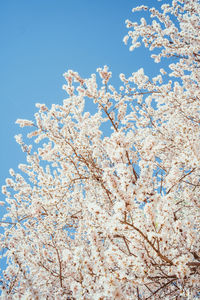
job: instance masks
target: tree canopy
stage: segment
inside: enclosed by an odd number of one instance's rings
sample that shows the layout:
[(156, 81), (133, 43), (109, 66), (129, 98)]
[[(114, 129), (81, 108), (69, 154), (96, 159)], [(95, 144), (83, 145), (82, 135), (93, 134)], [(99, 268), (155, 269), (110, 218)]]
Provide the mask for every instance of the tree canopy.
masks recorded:
[[(143, 17), (139, 23), (126, 20), (128, 32), (124, 39), (132, 51), (143, 44), (153, 53), (152, 58), (161, 65), (160, 73), (155, 78), (149, 78), (142, 68), (128, 76), (120, 74), (121, 86), (116, 88), (110, 84), (112, 74), (107, 66), (97, 69), (97, 77), (94, 73), (87, 79), (83, 78), (76, 72), (69, 70), (63, 74), (67, 82), (63, 87), (69, 95), (62, 105), (53, 105), (50, 109), (44, 104), (37, 104), (38, 110), (33, 121), (18, 119), (17, 123), (22, 127), (29, 126), (32, 130), (28, 133), (31, 143), (24, 142), (22, 135), (16, 135), (16, 140), (26, 154), (27, 163), (19, 165), (20, 173), (10, 170), (11, 178), (6, 179), (6, 185), (2, 187), (2, 191), (6, 196), (7, 212), (1, 222), (4, 232), (1, 236), (1, 246), (7, 259), (7, 266), (2, 279), (2, 296), (6, 299), (56, 299), (191, 299), (199, 295), (200, 267), (200, 201), (199, 163), (200, 159), (200, 120), (199, 116), (200, 92), (200, 5), (198, 0), (173, 0), (171, 4), (163, 4), (159, 10), (142, 6), (133, 9), (134, 14), (141, 10), (146, 10), (153, 20), (148, 23)], [(92, 102), (97, 109), (94, 113), (85, 111), (85, 102)], [(104, 134), (103, 126), (109, 126), (109, 136)]]

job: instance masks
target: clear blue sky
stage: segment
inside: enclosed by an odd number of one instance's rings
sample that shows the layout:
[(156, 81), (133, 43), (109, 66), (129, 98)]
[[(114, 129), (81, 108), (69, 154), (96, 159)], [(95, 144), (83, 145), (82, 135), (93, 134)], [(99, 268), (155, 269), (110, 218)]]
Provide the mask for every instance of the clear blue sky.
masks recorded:
[[(95, 72), (98, 67), (102, 67), (106, 64), (110, 67), (113, 73), (113, 84), (118, 83), (118, 76), (122, 72), (128, 75), (142, 66), (148, 72), (154, 72), (156, 65), (149, 59), (150, 55), (148, 51), (139, 49), (132, 53), (121, 41), (127, 32), (125, 25), (126, 18), (133, 19), (137, 17), (130, 12), (133, 7), (143, 4), (154, 6), (161, 5), (155, 0), (37, 0), (0, 0), (0, 102), (1, 106), (0, 133), (1, 144), (0, 151), (0, 186), (2, 186), (9, 175), (8, 171), (11, 167), (16, 170), (19, 163), (24, 162), (25, 157), (14, 139), (14, 135), (22, 131), (15, 123), (17, 118), (33, 119), (33, 115), (36, 111), (35, 102), (45, 103), (49, 106), (53, 103), (61, 103), (66, 96), (61, 86), (65, 83), (62, 75), (68, 68), (79, 72), (82, 76), (86, 77)], [(5, 199), (2, 194), (0, 200)]]

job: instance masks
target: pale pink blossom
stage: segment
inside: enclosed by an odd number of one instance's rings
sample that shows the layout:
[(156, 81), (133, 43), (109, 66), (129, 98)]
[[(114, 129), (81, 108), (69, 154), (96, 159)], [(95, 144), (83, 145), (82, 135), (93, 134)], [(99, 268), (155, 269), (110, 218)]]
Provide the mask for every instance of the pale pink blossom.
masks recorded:
[[(7, 178), (2, 190), (5, 198), (0, 202), (7, 210), (1, 222), (2, 230), (1, 239), (2, 257), (7, 257), (7, 263), (2, 279), (2, 298), (7, 299), (151, 299), (196, 299), (199, 295), (199, 279), (200, 253), (199, 249), (200, 215), (199, 143), (200, 55), (199, 25), (200, 5), (198, 0), (185, 1), (179, 0), (163, 5), (158, 9), (149, 9), (151, 20), (142, 18), (139, 22), (126, 21), (129, 30), (124, 40), (133, 50), (141, 44), (153, 51), (152, 58), (158, 63), (162, 64), (159, 74), (152, 78), (141, 68), (130, 75), (120, 74), (121, 86), (116, 89), (111, 82), (111, 73), (107, 66), (97, 69), (97, 75), (93, 74), (88, 78), (83, 78), (76, 72), (69, 70), (63, 75), (67, 83), (63, 86), (69, 96), (60, 104), (53, 104), (49, 109), (43, 104), (36, 104), (38, 111), (35, 115), (35, 121), (16, 120), (21, 127), (30, 126), (30, 132), (26, 135), (32, 144), (25, 143), (21, 134), (14, 137), (26, 155), (26, 163), (18, 165), (19, 173), (10, 168), (11, 178)], [(86, 101), (94, 105), (96, 111), (86, 112)], [(142, 5), (132, 10), (135, 13), (148, 8)]]

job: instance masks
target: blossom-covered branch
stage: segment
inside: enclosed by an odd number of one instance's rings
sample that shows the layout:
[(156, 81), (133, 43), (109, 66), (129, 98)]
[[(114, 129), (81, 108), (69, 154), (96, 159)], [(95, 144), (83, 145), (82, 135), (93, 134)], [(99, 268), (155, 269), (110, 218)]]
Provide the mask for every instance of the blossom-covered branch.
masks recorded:
[[(7, 259), (7, 264), (2, 281), (2, 294), (5, 299), (68, 299), (193, 299), (199, 296), (200, 266), (200, 193), (199, 165), (200, 161), (199, 111), (200, 95), (200, 41), (199, 37), (200, 23), (200, 5), (198, 0), (173, 0), (171, 5), (165, 4), (158, 10), (141, 6), (134, 9), (134, 14), (144, 9), (154, 19), (149, 25), (143, 17), (140, 24), (127, 20), (128, 34), (124, 40), (127, 44), (131, 39), (131, 51), (142, 43), (154, 52), (152, 56), (158, 64), (164, 58), (170, 62), (166, 71), (162, 66), (160, 72), (156, 77), (150, 79), (142, 68), (127, 77), (120, 73), (121, 86), (117, 89), (111, 85), (111, 73), (107, 66), (99, 69), (87, 79), (83, 78), (76, 72), (69, 70), (64, 75), (67, 83), (62, 87), (68, 94), (62, 105), (53, 105), (49, 108), (44, 104), (37, 104), (38, 111), (34, 121), (24, 120), (16, 120), (20, 127), (28, 126), (32, 129), (28, 134), (30, 144), (19, 135), (14, 138), (26, 154), (27, 163), (19, 165), (20, 173), (10, 170), (11, 178), (7, 179), (1, 191), (6, 195), (7, 211), (1, 222), (4, 232), (1, 236), (1, 246)], [(95, 113), (85, 112), (85, 101), (92, 103), (97, 108)], [(105, 136), (103, 130), (103, 124), (109, 128), (109, 135)]]

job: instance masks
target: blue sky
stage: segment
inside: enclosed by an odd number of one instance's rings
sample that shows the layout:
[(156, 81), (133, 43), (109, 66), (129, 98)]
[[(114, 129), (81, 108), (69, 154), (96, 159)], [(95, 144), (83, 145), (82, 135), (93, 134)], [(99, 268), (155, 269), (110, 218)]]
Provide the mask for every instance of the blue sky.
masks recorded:
[(158, 5), (157, 1), (141, 0), (68, 0), (17, 0), (0, 1), (0, 101), (1, 107), (0, 130), (1, 145), (0, 150), (0, 185), (4, 184), (5, 178), (9, 176), (8, 171), (11, 167), (16, 169), (19, 163), (24, 160), (24, 156), (14, 139), (14, 134), (22, 132), (15, 123), (17, 118), (23, 118), (32, 119), (36, 111), (35, 102), (45, 103), (49, 106), (53, 103), (61, 103), (66, 96), (62, 88), (65, 81), (62, 75), (68, 69), (73, 69), (86, 77), (95, 72), (97, 67), (102, 67), (106, 64), (110, 67), (113, 73), (113, 84), (118, 83), (118, 77), (121, 72), (128, 74), (143, 66), (149, 73), (155, 66), (149, 59), (149, 52), (139, 49), (132, 53), (121, 41), (127, 32), (125, 25), (126, 18), (135, 18), (131, 11), (134, 6), (144, 4)]
[[(45, 103), (49, 106), (53, 103), (61, 103), (66, 96), (61, 86), (66, 82), (61, 75), (70, 68), (86, 77), (95, 72), (98, 67), (108, 65), (113, 73), (112, 84), (116, 86), (119, 82), (119, 74), (124, 72), (127, 76), (143, 66), (148, 75), (159, 70), (150, 59), (150, 53), (144, 49), (138, 49), (131, 53), (122, 41), (127, 32), (124, 20), (137, 18), (137, 14), (132, 15), (131, 8), (143, 4), (154, 6), (161, 5), (155, 0), (38, 0), (0, 0), (0, 102), (1, 106), (0, 133), (1, 144), (0, 151), (0, 185), (2, 186), (9, 175), (9, 168), (17, 169), (18, 164), (25, 161), (25, 157), (15, 141), (14, 136), (22, 131), (15, 123), (17, 118), (33, 119), (33, 115), (36, 111), (35, 102)], [(2, 194), (0, 200), (5, 199)]]

